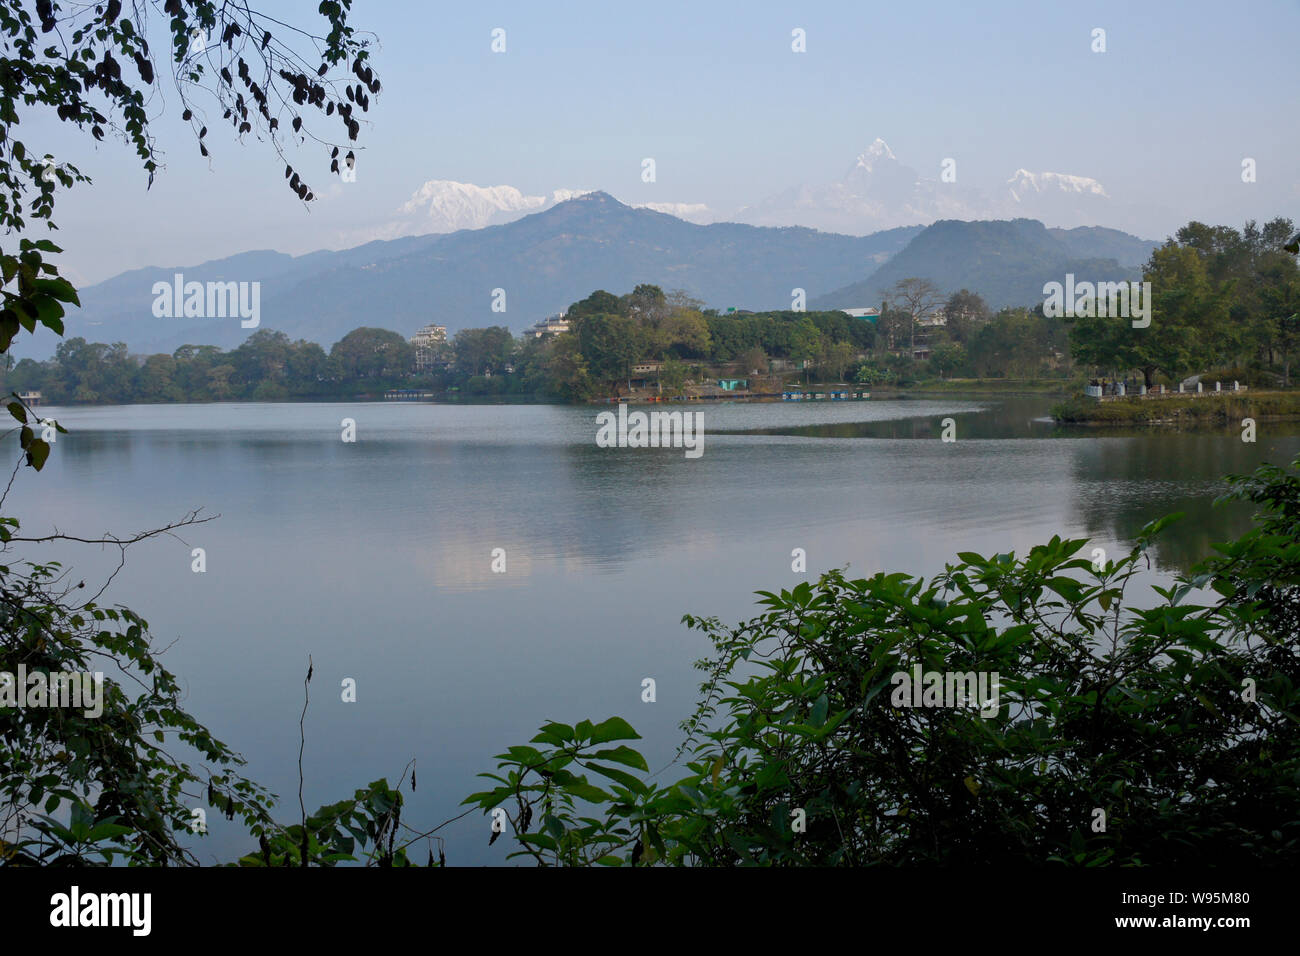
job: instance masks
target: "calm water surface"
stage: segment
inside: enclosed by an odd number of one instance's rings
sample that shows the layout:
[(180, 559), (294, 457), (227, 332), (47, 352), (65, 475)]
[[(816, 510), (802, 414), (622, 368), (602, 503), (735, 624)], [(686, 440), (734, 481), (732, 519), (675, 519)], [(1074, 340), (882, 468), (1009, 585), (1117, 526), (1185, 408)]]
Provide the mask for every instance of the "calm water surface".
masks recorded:
[[(45, 410), (68, 427), (42, 475), (22, 474), (8, 502), (28, 533), (130, 534), (160, 526), (198, 508), (220, 519), (136, 546), (105, 597), (144, 614), (169, 667), (185, 679), (190, 710), (249, 759), (246, 773), (282, 796), (280, 819), (296, 819), (298, 724), (308, 654), (315, 663), (304, 766), (309, 810), (417, 761), (419, 784), (403, 820), (429, 826), (454, 815), (505, 746), (526, 742), (542, 722), (622, 715), (641, 731), (653, 770), (670, 758), (700, 682), (691, 665), (709, 645), (679, 622), (684, 612), (738, 621), (753, 614), (753, 591), (792, 586), (791, 549), (806, 549), (810, 574), (838, 566), (863, 575), (884, 569), (933, 574), (960, 550), (1021, 551), (1056, 534), (1093, 537), (1107, 550), (1124, 548), (1144, 523), (1171, 511), (1187, 511), (1155, 553), (1164, 568), (1182, 567), (1243, 526), (1243, 511), (1210, 507), (1223, 475), (1300, 453), (1297, 426), (1261, 424), (1257, 444), (1242, 444), (1237, 430), (1195, 433), (1062, 431), (1043, 421), (1050, 399), (942, 398), (831, 404), (729, 404), (703, 407), (705, 455), (689, 461), (681, 449), (596, 448), (596, 408), (403, 404), (142, 406)], [(444, 830), (449, 864), (504, 863), (507, 841), (488, 849), (489, 820), (475, 815)], [(116, 564), (116, 552), (46, 547), (38, 556), (68, 560), (96, 587)], [(211, 835), (196, 846), (205, 861), (228, 860), (252, 848), (224, 820), (210, 818)], [(940, 419), (957, 421), (957, 442), (939, 441)], [(657, 681), (657, 703), (640, 702), (644, 677)], [(339, 440), (345, 416), (357, 422), (356, 444)], [(341, 702), (340, 683), (356, 679), (358, 702)], [(194, 547), (206, 550), (207, 572), (190, 571)], [(495, 547), (506, 552), (506, 574), (490, 570)]]

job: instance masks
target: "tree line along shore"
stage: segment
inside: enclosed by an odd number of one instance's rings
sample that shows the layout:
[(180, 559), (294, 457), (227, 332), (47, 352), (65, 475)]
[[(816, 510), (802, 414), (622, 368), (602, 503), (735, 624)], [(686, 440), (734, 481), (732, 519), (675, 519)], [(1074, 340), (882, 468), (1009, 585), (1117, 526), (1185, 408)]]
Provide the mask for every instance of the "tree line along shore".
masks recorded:
[[(1290, 371), (1300, 340), (1300, 281), (1292, 221), (1279, 217), (1259, 227), (1253, 220), (1240, 229), (1191, 222), (1153, 252), (1142, 274), (1151, 287), (1149, 323), (1140, 327), (1082, 298), (1061, 316), (1038, 305), (992, 311), (977, 292), (941, 290), (923, 277), (901, 280), (870, 310), (719, 312), (684, 292), (643, 283), (621, 296), (600, 289), (569, 306), (557, 333), (516, 335), (504, 326), (461, 329), (450, 339), (410, 341), (394, 330), (358, 327), (329, 348), (262, 328), (230, 352), (211, 345), (184, 345), (170, 354), (134, 355), (123, 345), (65, 339), (49, 360), (5, 360), (4, 389), (39, 396), (44, 404), (328, 400), (382, 397), (388, 391), (428, 394), (443, 400), (602, 401), (617, 399), (775, 395), (792, 386), (834, 382), (878, 390), (1061, 391), (1070, 397), (1053, 411), (1059, 422), (1213, 421), (1245, 410), (1256, 417), (1296, 415)], [(1251, 391), (1244, 397), (1205, 396), (1099, 402), (1083, 396), (1085, 383), (1100, 378), (1174, 392), (1180, 382), (1198, 375), (1206, 382), (1240, 383)]]

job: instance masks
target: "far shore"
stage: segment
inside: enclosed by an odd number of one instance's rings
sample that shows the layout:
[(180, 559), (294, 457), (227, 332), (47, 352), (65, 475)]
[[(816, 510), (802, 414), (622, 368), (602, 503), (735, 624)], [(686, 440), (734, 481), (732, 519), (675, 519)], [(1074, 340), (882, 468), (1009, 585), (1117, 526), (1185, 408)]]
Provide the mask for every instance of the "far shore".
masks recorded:
[(1300, 421), (1300, 390), (1265, 390), (1236, 393), (1212, 392), (1161, 397), (1133, 397), (1103, 402), (1079, 395), (1053, 407), (1051, 415), (1058, 424), (1102, 427), (1110, 425), (1197, 426), (1225, 426), (1244, 427), (1247, 419), (1257, 422)]

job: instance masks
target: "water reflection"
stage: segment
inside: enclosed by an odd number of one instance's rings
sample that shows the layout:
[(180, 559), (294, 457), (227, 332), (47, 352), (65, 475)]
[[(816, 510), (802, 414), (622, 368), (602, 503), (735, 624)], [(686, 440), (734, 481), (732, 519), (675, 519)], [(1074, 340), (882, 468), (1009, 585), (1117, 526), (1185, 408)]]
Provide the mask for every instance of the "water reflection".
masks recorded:
[[(953, 397), (903, 401), (707, 406), (705, 454), (689, 461), (679, 449), (598, 449), (595, 409), (546, 406), (238, 405), (56, 410), (66, 426), (43, 473), (22, 475), (9, 501), (28, 534), (50, 530), (128, 533), (158, 526), (200, 506), (222, 519), (137, 548), (107, 596), (142, 612), (188, 690), (187, 706), (249, 757), (249, 774), (282, 794), (294, 794), (303, 667), (312, 653), (320, 683), (308, 719), (305, 798), (310, 806), (337, 799), (418, 757), (421, 782), (409, 818), (437, 822), (455, 815), (496, 752), (530, 738), (542, 721), (623, 715), (635, 725), (656, 768), (671, 756), (700, 681), (690, 664), (709, 650), (679, 623), (684, 612), (737, 621), (755, 614), (753, 591), (792, 586), (791, 549), (806, 550), (809, 577), (832, 567), (933, 575), (959, 551), (1022, 551), (1053, 536), (1095, 536), (1106, 549), (1126, 546), (1143, 523), (1178, 509), (1189, 517), (1166, 531), (1155, 555), (1164, 567), (1183, 567), (1244, 526), (1244, 509), (1211, 509), (1223, 471), (1250, 472), (1261, 460), (1286, 461), (1300, 451), (1298, 431), (1263, 423), (1256, 446), (1230, 432), (1118, 434), (1044, 424), (1049, 398)], [(488, 849), (486, 825), (472, 819), (449, 837), (448, 860), (458, 864), (503, 863), (504, 840)], [(68, 559), (87, 579), (111, 572), (116, 553), (48, 548), (40, 557)], [(215, 820), (204, 858), (227, 859), (249, 847)], [(358, 704), (343, 704), (336, 690), (344, 676), (358, 681)], [(192, 546), (207, 548), (207, 573), (190, 572)], [(657, 678), (658, 703), (640, 702), (641, 679)], [(343, 417), (357, 419), (357, 443), (339, 441)], [(956, 418), (958, 441), (939, 441), (939, 422)], [(493, 548), (505, 550), (506, 573), (492, 571)]]

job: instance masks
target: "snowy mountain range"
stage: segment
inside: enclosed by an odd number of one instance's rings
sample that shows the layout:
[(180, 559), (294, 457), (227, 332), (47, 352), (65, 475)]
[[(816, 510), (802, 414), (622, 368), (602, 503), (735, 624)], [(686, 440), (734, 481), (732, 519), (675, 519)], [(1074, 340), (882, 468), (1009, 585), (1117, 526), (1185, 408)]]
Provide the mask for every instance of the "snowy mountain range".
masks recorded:
[(1119, 214), (1102, 184), (1091, 177), (1017, 169), (1002, 188), (991, 194), (962, 182), (923, 177), (916, 170), (900, 161), (883, 139), (877, 138), (856, 160), (840, 181), (822, 185), (804, 185), (778, 194), (736, 212), (735, 220), (758, 225), (799, 225), (851, 234), (908, 224), (927, 224), (946, 219), (976, 220), (1032, 218), (1056, 227), (1071, 228), (1083, 225), (1112, 225)]
[(506, 185), (486, 187), (446, 180), (431, 180), (424, 183), (398, 211), (419, 233), (443, 233), (466, 229), (476, 229), (511, 221), (533, 212), (537, 212), (586, 192), (578, 190), (556, 189), (548, 196), (527, 196), (515, 187)]
[[(775, 227), (801, 226), (848, 235), (864, 235), (899, 226), (924, 225), (947, 219), (976, 220), (1030, 218), (1061, 228), (1101, 225), (1129, 227), (1128, 217), (1097, 180), (1085, 176), (1017, 169), (1002, 187), (990, 193), (962, 183), (924, 177), (900, 160), (883, 139), (877, 138), (860, 154), (838, 182), (794, 187), (737, 209), (715, 208), (703, 203), (671, 202), (632, 204), (698, 224), (732, 222)], [(548, 195), (527, 195), (511, 185), (487, 187), (447, 180), (431, 180), (423, 184), (398, 211), (402, 226), (385, 237), (451, 232), (506, 223), (593, 191), (557, 188)]]
[[(430, 180), (423, 184), (398, 210), (405, 227), (398, 233), (416, 235), (454, 232), (463, 229), (477, 229), (510, 222), (532, 213), (548, 210), (558, 204), (597, 191), (586, 189), (555, 189), (548, 195), (529, 196), (509, 185), (485, 187), (448, 180)], [(636, 203), (633, 208), (645, 208), (697, 223), (714, 221), (708, 206), (700, 203)]]

